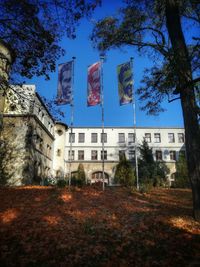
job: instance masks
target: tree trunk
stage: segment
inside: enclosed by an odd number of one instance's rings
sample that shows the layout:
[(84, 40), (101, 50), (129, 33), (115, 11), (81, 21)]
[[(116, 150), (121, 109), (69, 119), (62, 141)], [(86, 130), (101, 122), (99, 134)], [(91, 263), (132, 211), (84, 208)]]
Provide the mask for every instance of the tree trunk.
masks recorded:
[(166, 24), (169, 35), (171, 42), (176, 64), (176, 70), (179, 81), (181, 102), (183, 114), (184, 123), (185, 131), (187, 163), (188, 167), (189, 176), (192, 188), (193, 198), (193, 208), (194, 216), (196, 220), (200, 221), (200, 126), (198, 122), (197, 105), (195, 99), (194, 86), (191, 82), (192, 80), (192, 76), (191, 63), (188, 54), (188, 52), (184, 37), (182, 30), (180, 19), (179, 8), (178, 4), (176, 0), (166, 0)]

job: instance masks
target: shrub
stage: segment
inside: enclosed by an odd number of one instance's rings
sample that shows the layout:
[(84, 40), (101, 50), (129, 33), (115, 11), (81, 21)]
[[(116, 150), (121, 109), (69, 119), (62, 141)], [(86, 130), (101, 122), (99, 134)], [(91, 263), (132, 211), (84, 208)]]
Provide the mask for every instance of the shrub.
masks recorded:
[(83, 164), (79, 164), (78, 169), (77, 171), (72, 173), (73, 174), (71, 178), (71, 184), (72, 186), (76, 186), (80, 187), (86, 184), (86, 178)]
[(67, 185), (67, 181), (63, 179), (59, 179), (57, 182), (57, 186), (61, 188), (63, 188)]
[(43, 184), (45, 186), (49, 186), (56, 185), (57, 181), (58, 180), (54, 177), (46, 177), (45, 179), (44, 177)]
[(116, 169), (115, 175), (114, 178), (114, 182), (116, 183), (120, 183), (121, 185), (130, 186), (134, 184), (135, 180), (134, 170), (133, 166), (132, 166), (130, 161), (129, 161), (124, 157), (125, 158), (121, 158), (119, 163), (117, 164)]
[(84, 185), (85, 184), (84, 180), (79, 178), (76, 176), (72, 176), (71, 179), (71, 184), (72, 186), (76, 186), (80, 187)]
[(152, 184), (150, 183), (144, 183), (140, 185), (139, 190), (140, 193), (148, 193), (152, 188)]
[(175, 174), (175, 181), (172, 182), (172, 186), (170, 187), (177, 188), (190, 188), (189, 178), (185, 176), (179, 176), (179, 174)]
[(152, 149), (148, 147), (148, 143), (144, 140), (142, 144), (139, 149), (141, 157), (138, 161), (138, 169), (139, 173), (140, 185), (147, 185), (147, 188), (149, 185), (156, 186), (162, 186), (166, 183), (167, 179), (167, 175), (169, 172), (169, 170), (166, 165), (162, 162), (158, 162), (154, 161)]
[(86, 177), (83, 164), (79, 164), (78, 169), (77, 173), (78, 171), (77, 180), (77, 186), (82, 186), (86, 184)]
[(176, 167), (175, 180), (172, 184), (172, 187), (179, 188), (189, 188), (190, 186), (190, 184), (188, 176), (188, 171), (187, 166), (186, 159), (184, 155), (180, 154), (179, 158), (176, 164)]

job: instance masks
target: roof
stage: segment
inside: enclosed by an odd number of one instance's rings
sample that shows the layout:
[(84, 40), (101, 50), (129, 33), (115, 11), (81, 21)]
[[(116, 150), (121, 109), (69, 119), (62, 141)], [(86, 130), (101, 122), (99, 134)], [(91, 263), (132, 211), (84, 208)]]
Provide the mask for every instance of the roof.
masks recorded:
[(63, 126), (67, 129), (69, 128), (68, 125), (62, 122), (58, 121), (56, 121), (55, 124), (59, 124)]

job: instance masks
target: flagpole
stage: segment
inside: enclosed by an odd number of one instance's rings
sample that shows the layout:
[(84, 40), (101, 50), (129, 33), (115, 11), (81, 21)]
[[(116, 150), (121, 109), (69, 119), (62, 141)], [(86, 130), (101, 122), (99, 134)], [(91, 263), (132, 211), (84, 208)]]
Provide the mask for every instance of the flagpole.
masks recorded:
[[(139, 183), (138, 166), (137, 149), (137, 145), (136, 128), (136, 116), (135, 99), (134, 86), (132, 87), (133, 89), (132, 103), (133, 111), (133, 121), (134, 131), (134, 135), (135, 143), (134, 141), (135, 147), (135, 160), (136, 176), (136, 187), (138, 191), (139, 189)], [(130, 58), (131, 69), (133, 70), (133, 57)], [(133, 78), (132, 79), (133, 81)]]
[(71, 118), (70, 133), (71, 137), (70, 138), (70, 150), (69, 167), (69, 188), (70, 190), (72, 176), (71, 175), (72, 156), (72, 138), (73, 130), (74, 114), (74, 69), (75, 59), (77, 58), (73, 57), (72, 56), (73, 61), (72, 70), (72, 84), (71, 101), (70, 105), (71, 107)]
[(104, 162), (104, 99), (103, 88), (104, 90), (103, 85), (103, 69), (104, 57), (105, 59), (104, 54), (102, 54), (100, 55), (101, 65), (101, 100), (102, 116), (102, 171), (103, 179), (103, 183), (102, 188), (104, 192), (105, 189), (105, 179)]

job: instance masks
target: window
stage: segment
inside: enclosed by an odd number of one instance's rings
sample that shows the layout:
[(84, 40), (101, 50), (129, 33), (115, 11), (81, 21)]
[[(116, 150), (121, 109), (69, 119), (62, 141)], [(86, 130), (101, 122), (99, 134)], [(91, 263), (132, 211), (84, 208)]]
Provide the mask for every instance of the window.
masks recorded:
[(161, 138), (160, 133), (154, 133), (154, 142), (156, 143), (160, 143), (161, 142)]
[(57, 149), (57, 156), (60, 157), (61, 155), (61, 149)]
[(170, 151), (170, 160), (176, 160), (176, 151)]
[(151, 143), (151, 133), (145, 133), (145, 140), (147, 143)]
[(156, 161), (158, 161), (162, 160), (162, 151), (158, 150), (156, 150), (155, 153), (156, 157)]
[(174, 133), (168, 133), (168, 139), (169, 143), (174, 143), (175, 142)]
[(83, 150), (79, 150), (78, 153), (78, 160), (84, 160), (84, 151)]
[[(107, 152), (108, 151), (104, 150), (104, 160), (107, 160)], [(103, 160), (103, 151), (101, 151), (101, 160)]]
[(125, 134), (123, 133), (119, 133), (118, 136), (119, 143), (125, 143)]
[(98, 158), (98, 154), (97, 150), (92, 150), (91, 153), (91, 160), (97, 160)]
[(42, 111), (41, 116), (41, 121), (44, 122), (44, 113)]
[(135, 141), (135, 134), (133, 133), (128, 133), (128, 142), (130, 143), (134, 143)]
[(84, 143), (85, 141), (85, 134), (83, 133), (79, 133), (79, 143)]
[(72, 143), (70, 142), (74, 143), (75, 141), (75, 133), (69, 133), (69, 143)]
[(135, 151), (133, 150), (129, 150), (128, 154), (129, 156), (129, 160), (135, 160)]
[(62, 129), (58, 129), (57, 132), (60, 137), (63, 133)]
[(97, 143), (97, 133), (92, 133), (91, 136), (91, 142), (93, 143)]
[(40, 139), (39, 148), (42, 152), (43, 151), (43, 147), (44, 143), (42, 138)]
[(178, 133), (178, 142), (180, 143), (184, 143), (184, 134), (182, 133)]
[(74, 160), (74, 157), (75, 153), (73, 149), (71, 152), (71, 159), (70, 156), (70, 149), (68, 152), (68, 160)]
[(105, 134), (101, 133), (101, 141), (102, 143), (104, 139), (104, 143), (107, 143), (107, 133), (103, 133)]
[(49, 144), (47, 144), (47, 148), (46, 152), (48, 157), (51, 156), (50, 151), (51, 153), (51, 148)]
[(125, 151), (123, 150), (119, 150), (119, 160), (125, 159)]

